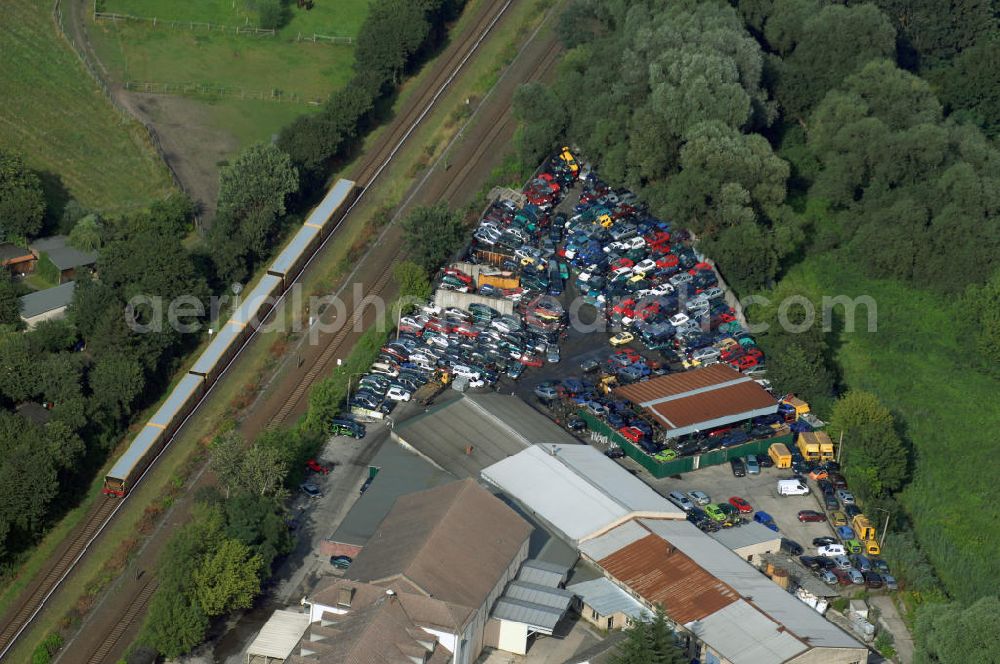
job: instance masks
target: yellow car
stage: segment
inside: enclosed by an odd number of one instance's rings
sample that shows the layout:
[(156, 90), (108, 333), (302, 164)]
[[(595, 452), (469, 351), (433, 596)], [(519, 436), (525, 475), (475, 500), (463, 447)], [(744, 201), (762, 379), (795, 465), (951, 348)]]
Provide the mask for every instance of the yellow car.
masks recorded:
[(691, 358), (686, 358), (682, 361), (682, 365), (684, 369), (689, 369), (697, 367), (701, 365), (701, 361)]
[(610, 228), (614, 223), (614, 222), (610, 215), (604, 214), (597, 218), (597, 222), (604, 228)]
[(864, 542), (865, 552), (869, 555), (880, 555), (880, 548), (878, 543), (874, 540), (866, 540)]
[(847, 517), (845, 513), (841, 511), (833, 511), (830, 516), (830, 520), (831, 524), (835, 527), (848, 525), (848, 521)]
[(626, 345), (634, 340), (634, 335), (628, 332), (620, 332), (609, 339), (610, 346), (616, 347)]

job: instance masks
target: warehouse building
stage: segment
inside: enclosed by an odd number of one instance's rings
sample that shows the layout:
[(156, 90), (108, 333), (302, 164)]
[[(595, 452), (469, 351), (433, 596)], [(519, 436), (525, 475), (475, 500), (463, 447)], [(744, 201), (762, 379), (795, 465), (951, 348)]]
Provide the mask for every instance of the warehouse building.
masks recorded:
[(579, 444), (574, 437), (516, 396), (495, 393), (475, 394), (469, 393), (436, 406), (423, 413), (395, 425), (392, 435), (393, 440), (415, 451), (439, 467), (460, 478), (472, 477), (477, 478), (483, 468), (516, 454), (536, 443)]
[(776, 413), (778, 409), (778, 401), (759, 384), (725, 364), (718, 364), (709, 367), (671, 374), (617, 388), (614, 393), (618, 398), (625, 399), (644, 412), (663, 429), (668, 437), (677, 437), (744, 421), (756, 417)]
[(781, 538), (780, 534), (757, 522), (748, 522), (739, 527), (721, 529), (708, 535), (725, 546), (738, 556), (755, 566), (760, 567), (766, 554), (772, 554), (780, 551), (781, 543)]
[(662, 606), (680, 636), (685, 639), (690, 655), (702, 661), (738, 664), (771, 664), (778, 662), (801, 664), (859, 664), (868, 662), (867, 648), (739, 558), (734, 552), (685, 521), (644, 519), (630, 520), (602, 535), (579, 545), (582, 557), (600, 568), (607, 579), (652, 611), (658, 605)]
[(549, 443), (532, 446), (483, 470), (482, 477), (512, 499), (534, 518), (574, 546), (633, 518), (644, 517), (659, 519), (685, 519), (685, 513), (617, 464), (592, 447), (580, 444), (558, 445)]

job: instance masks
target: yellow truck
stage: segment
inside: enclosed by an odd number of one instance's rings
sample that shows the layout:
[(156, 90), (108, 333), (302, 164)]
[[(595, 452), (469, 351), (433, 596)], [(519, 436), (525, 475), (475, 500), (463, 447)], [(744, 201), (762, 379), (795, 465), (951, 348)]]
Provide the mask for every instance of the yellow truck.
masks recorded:
[(792, 395), (788, 395), (782, 399), (783, 403), (793, 408), (796, 420), (802, 416), (810, 412), (810, 407), (808, 403)]
[(876, 530), (866, 515), (862, 514), (858, 514), (853, 518), (852, 525), (858, 539), (865, 540), (875, 540), (876, 536)]
[(797, 447), (804, 458), (808, 461), (832, 461), (835, 457), (833, 444), (829, 436), (824, 432), (813, 432), (800, 432), (797, 441)]
[(875, 539), (867, 540), (863, 542), (865, 549), (866, 554), (869, 555), (875, 556), (881, 553), (879, 545)]
[(520, 280), (518, 275), (512, 272), (497, 270), (491, 270), (485, 268), (480, 271), (478, 278), (478, 286), (489, 285), (499, 289), (507, 289), (519, 287)]
[(792, 462), (792, 458), (787, 446), (782, 443), (773, 443), (768, 450), (768, 454), (773, 461), (777, 469), (786, 469), (791, 467)]

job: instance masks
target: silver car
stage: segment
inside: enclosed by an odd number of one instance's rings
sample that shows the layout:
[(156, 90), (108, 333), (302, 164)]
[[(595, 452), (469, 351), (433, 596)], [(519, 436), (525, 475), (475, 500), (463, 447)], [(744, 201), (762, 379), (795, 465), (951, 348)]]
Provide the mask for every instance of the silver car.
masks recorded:
[(750, 475), (755, 475), (760, 474), (760, 466), (755, 456), (753, 455), (749, 455), (745, 457), (745, 462), (747, 473)]
[(865, 583), (864, 577), (862, 573), (855, 569), (852, 568), (845, 570), (849, 576), (853, 584), (860, 585), (864, 585)]
[(692, 502), (693, 502), (697, 505), (708, 505), (711, 501), (710, 497), (705, 493), (701, 491), (696, 490), (688, 493), (688, 496)]

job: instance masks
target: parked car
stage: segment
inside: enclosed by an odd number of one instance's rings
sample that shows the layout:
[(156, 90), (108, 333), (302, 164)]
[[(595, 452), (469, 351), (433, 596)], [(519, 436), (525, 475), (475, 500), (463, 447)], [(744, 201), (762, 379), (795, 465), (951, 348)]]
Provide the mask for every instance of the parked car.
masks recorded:
[(780, 547), (781, 551), (791, 556), (801, 556), (804, 550), (802, 546), (793, 540), (786, 538), (781, 538)]
[(738, 458), (730, 459), (732, 473), (736, 477), (746, 477), (746, 469), (745, 465), (742, 460)]
[(711, 501), (709, 496), (705, 493), (699, 490), (695, 490), (688, 493), (689, 498), (697, 505), (703, 506), (709, 504)]
[(830, 523), (835, 527), (842, 526), (846, 526), (848, 522), (847, 516), (841, 511), (833, 511), (830, 515)]
[(837, 585), (838, 581), (838, 577), (831, 570), (823, 569), (819, 569), (818, 574), (819, 578), (825, 583), (829, 585)]
[(386, 393), (386, 397), (394, 401), (407, 402), (411, 399), (411, 392), (404, 389), (398, 386), (394, 386), (389, 388)]
[(345, 555), (338, 555), (330, 557), (330, 562), (332, 566), (342, 569), (347, 569), (353, 563), (353, 558)]
[(823, 513), (813, 510), (800, 510), (797, 515), (798, 520), (803, 523), (812, 522), (822, 522), (826, 521), (826, 517)]
[(704, 506), (704, 510), (709, 517), (714, 520), (719, 522), (727, 520), (727, 515), (721, 508), (719, 505), (710, 503)]
[(308, 459), (306, 465), (308, 470), (326, 475), (331, 471), (330, 467), (320, 463), (314, 459)]
[(817, 547), (817, 553), (822, 556), (842, 556), (846, 555), (846, 550), (842, 544), (828, 544)]
[(626, 345), (634, 340), (634, 335), (628, 332), (620, 332), (610, 338), (609, 342), (611, 346), (616, 347)]
[(538, 399), (551, 400), (558, 398), (558, 392), (555, 386), (543, 384), (534, 388), (533, 392)]
[(839, 501), (844, 505), (855, 505), (855, 499), (852, 493), (844, 489), (838, 489), (836, 492), (836, 496)]
[(839, 542), (836, 538), (828, 536), (824, 536), (812, 539), (812, 546), (818, 547), (827, 545), (832, 544), (836, 544)]
[(853, 566), (849, 558), (845, 555), (836, 555), (831, 556), (839, 569), (852, 569)]
[(746, 500), (738, 496), (734, 496), (729, 499), (729, 504), (736, 508), (740, 513), (749, 513), (753, 511), (752, 507)]
[(842, 540), (846, 540), (855, 539), (856, 537), (854, 530), (849, 526), (839, 526), (835, 528), (835, 532), (838, 538)]
[(851, 578), (851, 582), (856, 585), (865, 585), (866, 581), (864, 575), (856, 569), (851, 568), (846, 570), (845, 570)]
[(746, 470), (749, 475), (756, 475), (760, 474), (760, 467), (758, 463), (755, 455), (748, 455), (745, 459)]
[(896, 579), (892, 576), (888, 574), (884, 573), (879, 573), (880, 576), (885, 588), (893, 591), (898, 590), (898, 585)]
[(319, 486), (311, 482), (306, 482), (300, 485), (300, 490), (310, 498), (317, 499), (322, 497), (322, 493)]
[(814, 570), (818, 570), (822, 569), (820, 562), (817, 557), (805, 555), (800, 555), (798, 558), (802, 565), (810, 569)]
[(668, 500), (685, 511), (689, 511), (695, 508), (694, 504), (682, 493), (677, 491), (673, 491), (668, 494)]

